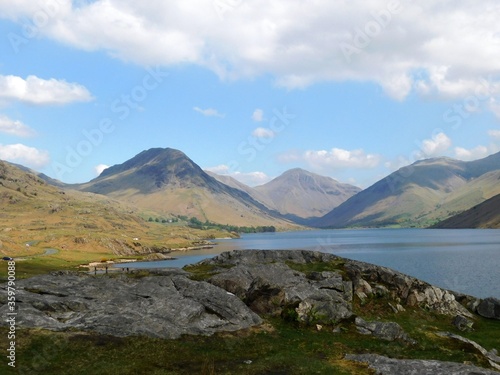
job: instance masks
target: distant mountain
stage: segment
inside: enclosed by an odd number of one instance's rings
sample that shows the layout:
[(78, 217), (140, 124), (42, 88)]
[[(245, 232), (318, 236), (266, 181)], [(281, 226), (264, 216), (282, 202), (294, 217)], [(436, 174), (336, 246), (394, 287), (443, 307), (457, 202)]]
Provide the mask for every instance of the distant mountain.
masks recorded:
[(223, 224), (244, 225), (273, 225), (281, 227), (288, 227), (291, 223), (253, 198), (246, 192), (226, 185), (207, 174), (181, 151), (168, 148), (155, 148), (142, 152), (124, 163), (110, 167), (103, 171), (99, 177), (85, 184), (75, 185), (78, 190), (91, 192), (105, 195), (131, 203), (138, 207), (172, 214), (185, 215), (190, 217), (194, 216), (203, 221), (207, 220)]
[(457, 215), (451, 217), (433, 226), (433, 228), (443, 228), (441, 229), (449, 228), (453, 229), (466, 228), (489, 228), (500, 229), (500, 194), (499, 194), (468, 210)]
[(496, 177), (500, 172), (500, 152), (486, 158), (470, 162), (465, 162), (447, 158), (430, 159), (416, 162), (395, 172), (354, 196), (321, 218), (310, 223), (318, 227), (367, 227), (390, 226), (429, 226), (456, 213), (463, 211), (500, 193), (500, 185)]
[(282, 214), (292, 218), (304, 218), (319, 217), (325, 214), (362, 190), (352, 185), (341, 183), (329, 177), (321, 176), (299, 168), (286, 171), (278, 177), (263, 185), (253, 188), (263, 197), (263, 201), (276, 209)]

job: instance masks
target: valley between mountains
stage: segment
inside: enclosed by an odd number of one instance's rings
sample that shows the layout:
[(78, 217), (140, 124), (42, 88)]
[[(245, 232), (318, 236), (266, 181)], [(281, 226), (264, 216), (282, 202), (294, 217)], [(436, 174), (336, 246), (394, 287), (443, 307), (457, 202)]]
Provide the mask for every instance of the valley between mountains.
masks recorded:
[[(5, 256), (24, 257), (37, 266), (26, 267), (26, 275), (66, 264), (70, 265), (117, 257), (162, 258), (173, 249), (210, 246), (206, 239), (236, 236), (238, 232), (279, 231), (303, 229), (308, 227), (325, 228), (433, 227), (438, 228), (500, 228), (500, 153), (470, 162), (441, 158), (418, 161), (391, 174), (364, 190), (299, 168), (291, 169), (262, 186), (250, 187), (230, 177), (204, 171), (183, 152), (169, 148), (154, 148), (142, 152), (121, 164), (106, 169), (96, 178), (86, 183), (69, 185), (19, 165), (0, 161), (0, 200), (2, 207), (0, 226), (0, 252)], [(40, 257), (47, 249), (58, 249), (58, 256)]]
[[(179, 269), (160, 271), (107, 271), (118, 261), (167, 259), (174, 250), (195, 249), (212, 246), (211, 239), (236, 236), (242, 232), (284, 231), (316, 228), (415, 227), (458, 228), (500, 228), (500, 153), (470, 163), (444, 158), (420, 161), (397, 171), (364, 190), (300, 169), (292, 169), (264, 185), (251, 188), (229, 177), (206, 172), (180, 150), (156, 148), (144, 151), (120, 165), (112, 166), (87, 183), (68, 185), (19, 165), (0, 161), (0, 251), (3, 257), (14, 258), (20, 310), (18, 339), (20, 362), (25, 363), (39, 347), (55, 346), (62, 354), (44, 364), (45, 373), (72, 373), (89, 368), (116, 369), (115, 373), (153, 373), (153, 368), (187, 369), (188, 373), (216, 373), (209, 368), (252, 374), (271, 368), (289, 368), (298, 373), (327, 373), (372, 374), (375, 370), (388, 375), (407, 373), (416, 366), (437, 374), (459, 373), (496, 374), (500, 361), (494, 348), (498, 345), (498, 299), (488, 298), (483, 300), (438, 288), (386, 268), (310, 251), (242, 251), (223, 253), (219, 257)], [(8, 311), (6, 286), (0, 296), (2, 311)], [(220, 360), (201, 363), (201, 351)], [(0, 274), (7, 281), (7, 267), (2, 268)], [(6, 337), (8, 328), (2, 324), (0, 331)], [(64, 365), (79, 362), (79, 368)], [(306, 362), (311, 370), (301, 371)]]
[[(500, 152), (477, 161), (466, 162), (445, 158), (423, 160), (402, 168), (363, 190), (357, 187), (298, 168), (289, 170), (266, 184), (252, 188), (230, 177), (203, 171), (196, 163), (179, 150), (158, 148), (145, 151), (122, 164), (109, 167), (97, 178), (85, 184), (64, 186), (71, 189), (102, 195), (129, 203), (140, 209), (152, 210), (168, 215), (183, 215), (205, 221), (242, 226), (249, 225), (274, 225), (283, 229), (297, 224), (322, 228), (375, 227), (429, 227), (458, 214), (467, 215), (466, 211), (500, 194)], [(471, 227), (490, 227), (495, 225), (490, 219), (476, 220)]]

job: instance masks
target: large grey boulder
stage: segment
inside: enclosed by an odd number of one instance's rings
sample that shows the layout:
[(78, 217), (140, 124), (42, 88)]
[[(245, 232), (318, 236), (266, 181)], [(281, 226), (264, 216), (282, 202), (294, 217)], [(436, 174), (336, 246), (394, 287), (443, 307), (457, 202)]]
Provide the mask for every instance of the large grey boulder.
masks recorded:
[(371, 321), (369, 322), (359, 317), (356, 317), (355, 322), (357, 328), (359, 332), (363, 334), (372, 335), (378, 338), (388, 341), (401, 341), (410, 344), (416, 344), (417, 342), (409, 337), (400, 325), (394, 322), (387, 322)]
[(500, 320), (500, 300), (495, 298), (487, 298), (483, 300), (481, 300), (481, 301), (477, 307), (477, 313), (482, 316), (487, 318)]
[(373, 354), (366, 354), (356, 355), (348, 354), (345, 358), (349, 360), (368, 364), (371, 369), (375, 370), (375, 374), (380, 375), (496, 375), (500, 374), (499, 372), (485, 369), (474, 366), (451, 362), (446, 362), (431, 360), (409, 360), (395, 359)]
[[(44, 328), (54, 330), (65, 330), (69, 329), (86, 330), (117, 336), (142, 335), (165, 338), (177, 338), (184, 334), (197, 334), (208, 335), (221, 331), (234, 331), (250, 327), (261, 323), (261, 319), (246, 306), (240, 299), (220, 288), (205, 282), (192, 281), (182, 270), (171, 270), (159, 275), (140, 278), (131, 278), (124, 275), (114, 276), (94, 276), (82, 274), (55, 273), (18, 281), (16, 298), (18, 310), (17, 319), (18, 326)], [(6, 316), (8, 307), (5, 286), (0, 289), (0, 314)]]

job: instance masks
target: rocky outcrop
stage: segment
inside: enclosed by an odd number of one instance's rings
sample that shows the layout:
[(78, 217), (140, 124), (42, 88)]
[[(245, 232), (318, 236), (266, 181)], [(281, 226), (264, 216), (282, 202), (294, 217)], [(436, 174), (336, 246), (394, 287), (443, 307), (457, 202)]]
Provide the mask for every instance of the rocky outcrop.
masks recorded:
[(350, 282), (343, 281), (341, 274), (334, 272), (315, 272), (308, 277), (303, 273), (290, 269), (285, 263), (270, 263), (268, 264), (240, 264), (211, 278), (209, 282), (237, 295), (255, 312), (259, 314), (281, 315), (286, 314), (296, 314), (299, 321), (311, 323), (335, 323), (348, 318), (352, 316), (352, 286)]
[(391, 297), (396, 301), (400, 301), (409, 306), (420, 306), (437, 313), (456, 316), (460, 315), (468, 317), (473, 317), (472, 313), (459, 303), (456, 299), (454, 293), (431, 285), (421, 280), (406, 275), (388, 268), (374, 265), (362, 262), (349, 260), (345, 264), (344, 268), (348, 276), (354, 283), (356, 292), (361, 298), (367, 295), (374, 294), (373, 290), (387, 290)]
[(459, 363), (430, 360), (407, 360), (390, 358), (373, 354), (368, 354), (354, 355), (348, 354), (345, 358), (349, 360), (368, 364), (369, 368), (373, 369), (377, 375), (463, 375), (498, 375), (498, 372), (481, 368), (471, 365), (467, 365)]
[[(356, 318), (356, 324), (359, 330), (384, 340), (398, 340), (410, 344), (415, 342), (394, 322), (367, 322), (353, 314), (353, 303), (369, 298), (381, 298), (389, 313), (398, 313), (405, 310), (403, 306), (418, 306), (437, 313), (452, 315), (457, 326), (472, 327), (472, 314), (457, 301), (453, 293), (384, 267), (344, 259), (334, 255), (311, 251), (277, 251), (246, 250), (228, 252), (202, 262), (198, 266), (211, 268), (209, 282), (192, 280), (188, 272), (177, 269), (150, 271), (148, 276), (141, 277), (141, 270), (137, 273), (96, 276), (78, 273), (59, 272), (17, 281), (18, 325), (22, 327), (37, 327), (55, 330), (88, 330), (116, 336), (139, 335), (168, 338), (176, 338), (184, 334), (210, 334), (221, 331), (234, 331), (261, 324), (261, 316), (273, 315), (310, 324), (329, 325)], [(476, 305), (478, 311), (495, 316), (498, 300), (488, 299)], [(7, 294), (5, 284), (0, 290), (0, 314), (7, 314)]]
[[(295, 305), (296, 311), (302, 319), (308, 321), (303, 313), (304, 309), (320, 309), (322, 315), (328, 310), (327, 316), (333, 320), (350, 317), (349, 313), (353, 295), (363, 300), (372, 296), (384, 296), (393, 300), (389, 307), (396, 312), (405, 310), (402, 305), (422, 307), (434, 312), (453, 316), (459, 315), (472, 318), (473, 314), (458, 302), (453, 293), (388, 268), (357, 261), (349, 260), (333, 255), (312, 251), (298, 250), (294, 251), (280, 250), (267, 251), (263, 250), (235, 250), (204, 261), (203, 263), (218, 266), (234, 266), (229, 270), (221, 268), (219, 274), (208, 281), (214, 284), (236, 294), (252, 307), (254, 296), (258, 295), (261, 300), (268, 294), (272, 294), (273, 301), (268, 297), (268, 305), (275, 306), (278, 301), (281, 309), (287, 306)], [(291, 270), (286, 264), (308, 264), (322, 262), (338, 265), (338, 271), (330, 273), (309, 273), (307, 276), (303, 273)], [(302, 289), (307, 285), (308, 292), (300, 294), (295, 292), (299, 284)], [(341, 307), (342, 311), (338, 315), (331, 309)], [(280, 313), (277, 308), (273, 313)], [(343, 302), (338, 298), (344, 298)], [(303, 308), (299, 308), (300, 303)]]
[(459, 341), (468, 345), (477, 351), (486, 358), (490, 365), (492, 367), (500, 371), (500, 358), (497, 353), (496, 349), (491, 351), (488, 351), (477, 343), (471, 340), (458, 335), (447, 332), (438, 333), (439, 336), (444, 337)]
[[(33, 327), (60, 330), (75, 329), (117, 336), (142, 335), (165, 338), (177, 338), (184, 334), (207, 335), (221, 331), (235, 331), (250, 327), (261, 323), (261, 319), (254, 313), (237, 297), (208, 283), (193, 281), (187, 277), (187, 273), (181, 270), (162, 271), (158, 275), (137, 278), (124, 275), (102, 276), (59, 272), (18, 281), (17, 288), (18, 325), (24, 327)], [(7, 316), (7, 296), (5, 287), (0, 290), (0, 315)]]

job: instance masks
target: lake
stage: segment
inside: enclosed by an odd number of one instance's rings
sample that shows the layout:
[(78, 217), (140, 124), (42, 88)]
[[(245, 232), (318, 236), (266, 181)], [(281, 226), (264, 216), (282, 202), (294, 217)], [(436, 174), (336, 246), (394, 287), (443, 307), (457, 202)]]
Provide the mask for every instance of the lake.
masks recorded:
[(317, 230), (290, 232), (245, 234), (239, 239), (215, 240), (217, 245), (211, 249), (171, 253), (178, 259), (165, 261), (129, 263), (120, 267), (145, 268), (179, 267), (197, 262), (223, 252), (238, 249), (304, 249), (336, 254), (343, 257), (389, 267), (441, 287), (483, 298), (493, 296), (500, 299), (500, 230), (466, 229), (462, 230), (398, 229), (361, 229), (357, 230)]

